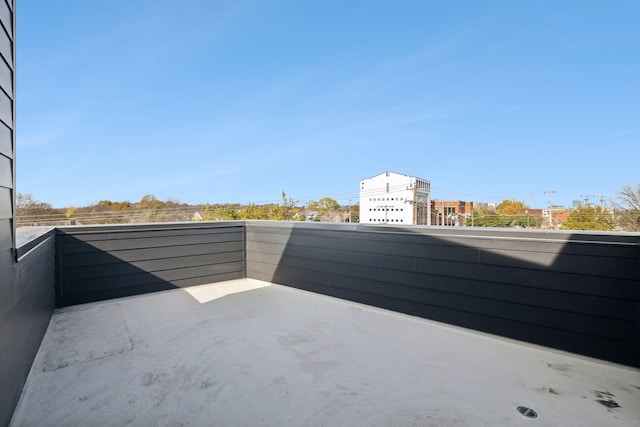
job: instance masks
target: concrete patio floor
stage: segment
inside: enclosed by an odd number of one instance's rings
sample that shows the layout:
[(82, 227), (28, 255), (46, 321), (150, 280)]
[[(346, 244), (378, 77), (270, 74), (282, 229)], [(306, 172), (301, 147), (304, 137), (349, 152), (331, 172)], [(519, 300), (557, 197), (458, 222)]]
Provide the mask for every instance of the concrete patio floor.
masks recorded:
[[(354, 303), (255, 280), (245, 279), (64, 308), (55, 312), (33, 366), (11, 426), (475, 426), (480, 425), (577, 426), (640, 426), (640, 370), (603, 362)], [(526, 418), (515, 409), (521, 405), (537, 411), (537, 418)]]

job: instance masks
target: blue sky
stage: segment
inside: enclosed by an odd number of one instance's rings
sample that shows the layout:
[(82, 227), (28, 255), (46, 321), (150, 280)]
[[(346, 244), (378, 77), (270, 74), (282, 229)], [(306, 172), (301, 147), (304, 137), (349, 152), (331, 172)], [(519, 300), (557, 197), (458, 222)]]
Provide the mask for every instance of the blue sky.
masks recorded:
[(17, 190), (58, 207), (86, 205), (103, 199), (138, 201), (145, 193), (190, 203), (279, 202), (282, 189), (299, 201), (331, 197), (345, 204), (357, 201), (359, 181), (388, 170), (431, 180), (433, 199), (487, 202), (516, 199), (538, 208), (551, 203), (567, 205), (584, 195), (611, 198), (626, 184), (640, 184), (640, 2), (635, 0), (575, 1), (384, 1), (160, 0), (62, 1), (18, 0), (17, 11)]

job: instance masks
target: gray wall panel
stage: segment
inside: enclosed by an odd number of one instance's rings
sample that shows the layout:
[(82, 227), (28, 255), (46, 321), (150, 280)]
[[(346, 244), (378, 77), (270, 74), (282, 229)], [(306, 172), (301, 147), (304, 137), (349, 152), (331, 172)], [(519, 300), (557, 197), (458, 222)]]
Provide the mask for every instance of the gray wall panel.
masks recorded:
[[(215, 248), (216, 252), (204, 252), (201, 247), (196, 247), (202, 255), (197, 253), (185, 255), (183, 251), (176, 256), (176, 251), (167, 251), (166, 255), (160, 258), (153, 258), (129, 259), (124, 262), (108, 263), (107, 259), (96, 259), (92, 257), (96, 262), (92, 264), (81, 265), (77, 266), (71, 266), (69, 260), (76, 260), (76, 258), (63, 259), (62, 263), (66, 266), (64, 270), (66, 275), (65, 280), (71, 280), (94, 279), (100, 277), (111, 277), (123, 275), (122, 271), (124, 266), (129, 265), (150, 272), (179, 268), (194, 267), (211, 264), (212, 260), (218, 263), (231, 262), (241, 262), (245, 256), (240, 243), (222, 243), (217, 246), (227, 246), (232, 244), (235, 248), (231, 247), (227, 250), (223, 250), (219, 247)], [(211, 254), (216, 254), (215, 258), (212, 258)], [(134, 253), (130, 258), (136, 258)], [(230, 249), (236, 249), (234, 252)]]
[(12, 11), (5, 1), (0, 0), (0, 21), (8, 34), (13, 34), (13, 15)]
[[(11, 221), (13, 218), (13, 206), (12, 195), (13, 189), (9, 188), (0, 187), (0, 220), (10, 219)], [(10, 227), (9, 229), (4, 231), (12, 235), (13, 231)]]
[(0, 154), (1, 154), (12, 159), (14, 158), (13, 153), (13, 148), (12, 133), (11, 129), (4, 124), (0, 123)]
[(245, 277), (245, 262), (244, 223), (207, 223), (206, 224), (152, 225), (65, 228), (60, 230), (56, 254), (57, 261), (56, 302), (58, 307), (155, 291)]
[(8, 64), (13, 64), (13, 44), (11, 40), (4, 30), (0, 29), (0, 54)]
[[(251, 268), (256, 262), (288, 269), (302, 268), (314, 276), (320, 273), (329, 273), (337, 277), (343, 277), (347, 280), (357, 280), (362, 279), (373, 282), (378, 281), (400, 287), (410, 287), (453, 295), (470, 296), (483, 300), (491, 300), (536, 306), (537, 299), (540, 295), (541, 289), (525, 286), (518, 286), (490, 281), (482, 281), (474, 279), (464, 279), (447, 276), (428, 275), (407, 271), (401, 273), (385, 268), (357, 265), (346, 262), (315, 260), (311, 263), (297, 256), (282, 258), (277, 254), (247, 250), (247, 259)], [(636, 303), (633, 299), (605, 298), (598, 296), (579, 294), (572, 292), (543, 289), (542, 291), (548, 296), (543, 307), (547, 307), (562, 310), (569, 306), (577, 313), (598, 316), (604, 311), (609, 312), (614, 319), (635, 320), (637, 313)], [(252, 269), (247, 274), (251, 275)]]
[(148, 293), (183, 288), (205, 284), (237, 279), (242, 278), (236, 271), (228, 273), (220, 273), (210, 276), (194, 277), (183, 279), (176, 279), (169, 283), (167, 281), (153, 282), (129, 288), (115, 288), (112, 286), (106, 286), (101, 290), (95, 290), (87, 291), (77, 295), (71, 294), (66, 296), (65, 300), (69, 306), (83, 303), (88, 298), (94, 301), (99, 301)]
[(105, 229), (100, 232), (82, 233), (68, 232), (71, 234), (63, 234), (59, 237), (63, 243), (62, 249), (64, 254), (86, 253), (91, 251), (98, 252), (106, 251), (110, 253), (123, 250), (143, 248), (155, 248), (178, 247), (208, 243), (234, 242), (242, 241), (243, 232), (241, 227), (235, 226), (229, 229), (209, 230), (200, 228), (194, 229), (165, 230), (132, 232), (123, 233), (116, 230)]
[(0, 91), (0, 120), (4, 123), (9, 126), (13, 126), (13, 103), (11, 99), (4, 91)]
[(4, 60), (0, 60), (0, 88), (7, 94), (11, 96), (13, 92), (13, 81), (12, 79), (13, 75), (13, 71)]
[(12, 160), (4, 155), (0, 153), (0, 187), (11, 188), (13, 187), (13, 175)]
[(8, 258), (2, 250), (0, 289), (2, 296), (0, 300), (0, 369), (0, 426), (8, 425), (13, 410), (18, 400), (32, 363), (53, 312), (55, 280), (54, 253), (54, 237), (53, 234), (20, 259), (20, 262), (13, 264), (12, 253), (8, 253)]
[[(162, 271), (171, 270), (185, 270), (191, 268), (214, 265), (232, 262), (243, 262), (243, 252), (241, 248), (239, 250), (213, 253), (202, 255), (183, 256), (179, 252), (175, 252), (169, 257), (157, 259), (126, 262), (118, 262), (107, 264), (90, 265), (81, 267), (68, 268), (64, 268), (61, 278), (66, 284), (76, 281), (89, 280), (94, 280), (100, 278), (116, 278), (119, 280), (130, 274), (132, 270), (138, 270), (158, 276)], [(241, 242), (236, 245), (240, 246)]]
[[(241, 241), (230, 241), (232, 242), (208, 243), (193, 245), (183, 245), (178, 248), (174, 247), (138, 248), (117, 251), (117, 259), (124, 262), (132, 262), (171, 258), (176, 256), (185, 257), (236, 251), (245, 251)], [(105, 257), (102, 251), (83, 252), (82, 256), (76, 256), (78, 253), (64, 254), (61, 255), (61, 261), (67, 268), (82, 267), (84, 266), (97, 267), (101, 265), (113, 263), (113, 258)]]

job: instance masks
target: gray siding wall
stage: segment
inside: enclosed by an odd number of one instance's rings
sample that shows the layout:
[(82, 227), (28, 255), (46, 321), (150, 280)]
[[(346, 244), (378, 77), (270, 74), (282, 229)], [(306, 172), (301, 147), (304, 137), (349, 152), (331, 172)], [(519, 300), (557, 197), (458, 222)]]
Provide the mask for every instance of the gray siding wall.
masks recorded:
[(640, 366), (640, 236), (619, 234), (556, 233), (498, 230), (382, 227), (378, 226), (248, 222), (247, 227), (247, 276), (386, 308), (456, 325), (621, 363)]
[(139, 225), (108, 227), (70, 227), (59, 230), (56, 254), (56, 303), (58, 307), (189, 286), (240, 278), (244, 278), (244, 223), (224, 223), (170, 224)]
[(15, 22), (13, 10), (13, 1), (0, 0), (0, 426), (8, 425), (34, 358), (53, 312), (54, 260), (54, 234), (43, 237), (36, 246), (27, 251), (16, 261), (16, 249), (14, 227), (15, 175), (15, 149), (14, 120), (15, 114), (14, 35)]
[(31, 366), (47, 328), (54, 309), (55, 264), (54, 266), (55, 236), (53, 232), (44, 236), (38, 245), (22, 256), (16, 264), (11, 258), (3, 257), (0, 262), (0, 340), (0, 426), (8, 425), (13, 411), (17, 403)]

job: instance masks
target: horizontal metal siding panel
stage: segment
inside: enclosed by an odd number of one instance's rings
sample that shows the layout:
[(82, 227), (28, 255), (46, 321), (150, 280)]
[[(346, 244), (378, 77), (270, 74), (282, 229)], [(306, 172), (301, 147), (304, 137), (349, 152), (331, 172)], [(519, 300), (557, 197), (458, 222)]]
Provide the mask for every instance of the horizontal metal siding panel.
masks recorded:
[(2, 91), (9, 95), (9, 97), (13, 98), (13, 70), (9, 67), (5, 61), (0, 59), (0, 87)]
[(398, 241), (398, 235), (386, 242), (387, 234), (366, 233), (366, 237), (356, 236), (357, 232), (345, 231), (342, 236), (330, 237), (304, 230), (302, 233), (289, 236), (279, 233), (272, 235), (254, 232), (246, 234), (248, 241), (275, 243), (286, 242), (288, 246), (308, 246), (311, 238), (314, 247), (330, 249), (344, 249), (344, 238), (349, 240), (348, 250), (359, 252), (451, 261), (465, 262), (570, 273), (601, 276), (605, 277), (638, 279), (637, 260), (637, 246), (629, 244), (619, 245), (563, 243), (575, 250), (569, 251), (559, 243), (536, 242), (531, 240), (469, 239), (458, 239), (462, 244), (454, 244), (453, 240), (443, 241), (429, 237), (423, 237), (417, 241), (414, 237), (408, 237), (406, 242)]
[(247, 250), (247, 262), (250, 267), (255, 262), (277, 266), (281, 269), (298, 268), (310, 276), (322, 273), (344, 276), (349, 279), (379, 281), (393, 285), (410, 287), (455, 295), (467, 296), (510, 303), (528, 305), (559, 310), (559, 317), (567, 311), (582, 314), (624, 320), (635, 320), (638, 314), (637, 301), (577, 294), (571, 292), (557, 291), (496, 283), (491, 281), (485, 282), (473, 279), (463, 279), (404, 271), (396, 271), (375, 266), (356, 265), (338, 260), (321, 261), (289, 256), (282, 259), (277, 255), (264, 252), (255, 252)]
[(0, 29), (0, 54), (8, 64), (13, 64), (13, 43), (11, 39), (4, 30)]
[(637, 300), (639, 296), (637, 281), (603, 277), (577, 273), (571, 274), (543, 270), (469, 263), (462, 265), (458, 263), (434, 260), (416, 259), (416, 272), (421, 273), (456, 278), (473, 279), (482, 281), (509, 284), (516, 286), (525, 286), (599, 296)]
[(513, 249), (503, 250), (481, 251), (479, 256), (478, 263), (485, 265), (505, 266), (517, 268), (534, 269), (541, 269), (564, 273), (575, 273), (605, 277), (628, 279), (638, 279), (637, 260), (630, 258), (611, 257), (606, 250), (598, 254), (588, 255), (576, 255), (557, 253), (546, 253), (517, 250)]
[(13, 173), (12, 160), (0, 153), (0, 187), (13, 188)]
[(0, 122), (0, 154), (1, 154), (9, 158), (14, 158), (13, 149), (12, 130), (4, 124)]
[(199, 255), (187, 256), (179, 256), (168, 258), (164, 258), (134, 261), (124, 261), (115, 260), (111, 256), (111, 263), (103, 263), (94, 265), (66, 268), (62, 271), (62, 280), (66, 283), (75, 281), (104, 278), (121, 278), (128, 275), (133, 271), (140, 270), (150, 274), (154, 274), (165, 270), (184, 269), (194, 267), (211, 265), (223, 263), (243, 261), (244, 254), (242, 250), (238, 251)]
[(168, 226), (156, 228), (153, 226), (139, 226), (135, 228), (131, 225), (115, 226), (99, 228), (98, 226), (92, 227), (88, 227), (66, 228), (60, 229), (60, 237), (63, 241), (67, 241), (65, 239), (77, 240), (87, 242), (109, 240), (126, 240), (165, 237), (176, 237), (199, 236), (217, 234), (232, 234), (243, 233), (243, 228), (240, 226), (213, 226), (205, 227), (180, 224), (176, 224), (175, 227)]
[[(379, 280), (410, 286), (426, 287), (434, 290), (524, 304), (551, 308), (564, 311), (568, 310), (573, 312), (594, 315), (599, 315), (619, 319), (632, 320), (637, 317), (637, 301), (629, 298), (618, 298), (606, 294), (604, 289), (601, 295), (591, 295), (583, 293), (577, 293), (564, 289), (560, 286), (555, 290), (548, 287), (541, 287), (517, 286), (507, 283), (502, 283), (495, 281), (483, 281), (476, 278), (458, 278), (450, 276), (439, 276), (430, 274), (406, 272), (402, 274), (401, 281), (395, 272), (382, 269), (373, 269), (372, 276)], [(633, 282), (627, 281), (625, 284), (627, 289), (633, 289)]]
[(230, 280), (241, 279), (244, 277), (243, 272), (233, 271), (225, 273), (224, 272), (212, 275), (181, 279), (174, 280), (171, 284), (164, 281), (153, 282), (127, 288), (113, 288), (108, 286), (100, 290), (96, 289), (78, 294), (65, 295), (65, 302), (64, 306), (68, 306), (111, 299), (169, 290), (225, 281)]
[[(408, 267), (404, 271), (454, 278), (474, 280), (510, 285), (589, 295), (636, 300), (640, 300), (640, 291), (636, 280), (618, 279), (580, 273), (570, 274), (546, 270), (490, 265), (473, 262), (462, 262), (447, 260), (406, 257), (404, 263)], [(349, 239), (336, 246), (342, 250), (329, 250), (301, 245), (289, 246), (282, 244), (247, 241), (248, 263), (252, 262), (249, 254), (262, 252), (280, 255), (286, 250), (300, 258), (304, 257), (316, 260), (334, 260), (339, 263), (346, 262), (367, 266), (393, 268), (391, 261), (386, 263), (379, 261), (385, 256), (379, 255), (370, 257), (365, 252), (355, 257), (348, 254), (353, 242)], [(390, 258), (398, 257), (393, 254)]]
[[(228, 242), (186, 245), (178, 247), (173, 246), (146, 248), (136, 248), (132, 249), (106, 252), (102, 251), (80, 252), (69, 254), (61, 254), (61, 261), (67, 270), (76, 267), (91, 266), (97, 266), (114, 263), (119, 261), (128, 262), (155, 260), (177, 257), (182, 257), (204, 255), (213, 255), (226, 252), (235, 252), (244, 250), (243, 242), (239, 241), (232, 241)], [(114, 258), (118, 260), (114, 262)]]
[[(11, 259), (12, 257), (8, 251), (10, 251), (13, 245), (12, 234), (12, 223), (11, 219), (0, 219), (0, 253), (5, 255)], [(8, 279), (8, 275), (4, 278)]]
[(13, 216), (13, 207), (11, 195), (11, 189), (9, 188), (0, 187), (0, 220), (4, 220), (8, 219), (11, 220)]
[(453, 294), (448, 292), (434, 291), (423, 288), (411, 287), (373, 280), (366, 280), (334, 275), (329, 281), (329, 285), (380, 296), (431, 305), (441, 308), (467, 312), (493, 317), (590, 335), (601, 336), (627, 342), (634, 342), (637, 337), (633, 322), (626, 321), (599, 316), (593, 316), (562, 310), (554, 310), (544, 306), (537, 306), (521, 303), (514, 303), (462, 294)]
[(0, 21), (6, 30), (8, 34), (13, 34), (13, 13), (12, 11), (4, 0), (0, 0)]
[(228, 242), (240, 242), (244, 239), (241, 230), (237, 230), (232, 233), (228, 232), (220, 233), (189, 234), (179, 235), (164, 235), (139, 237), (135, 236), (123, 238), (122, 236), (115, 236), (118, 238), (113, 238), (109, 235), (99, 236), (91, 235), (92, 239), (86, 239), (87, 236), (62, 236), (61, 240), (62, 244), (62, 255), (92, 252), (100, 252), (102, 251), (111, 252), (141, 248), (145, 248), (178, 247), (191, 245)]
[(0, 120), (9, 126), (13, 126), (13, 102), (9, 96), (3, 91), (0, 91)]
[[(415, 258), (401, 256), (365, 253), (354, 251), (319, 248), (312, 245), (311, 241), (306, 245), (288, 245), (286, 248), (287, 253), (292, 253), (298, 258), (302, 258), (307, 259), (311, 262), (318, 260), (334, 261), (356, 265), (375, 266), (396, 270), (411, 271), (415, 271)], [(247, 244), (247, 250), (252, 251), (260, 251), (277, 254), (283, 253), (284, 249), (281, 250), (282, 246), (277, 244), (268, 244), (264, 243), (256, 244), (249, 242)]]
[[(350, 240), (363, 240), (423, 244), (435, 242), (439, 245), (468, 246), (486, 249), (508, 249), (513, 241), (532, 251), (557, 253), (560, 249), (564, 254), (587, 254), (595, 247), (606, 247), (614, 251), (623, 250), (628, 251), (627, 256), (632, 257), (640, 240), (638, 236), (620, 233), (588, 234), (581, 232), (552, 232), (523, 230), (511, 231), (503, 229), (475, 230), (466, 227), (447, 229), (417, 227), (388, 229), (378, 226), (340, 227), (325, 228), (323, 223), (315, 226), (294, 224), (288, 228), (275, 225), (263, 225), (247, 224), (247, 235), (252, 239), (260, 240), (260, 236), (282, 235), (287, 236), (304, 236), (342, 239), (346, 233), (350, 233)], [(614, 252), (612, 256), (625, 256)]]
[(118, 280), (112, 277), (100, 277), (64, 282), (64, 291), (65, 295), (75, 295), (93, 292), (97, 290), (115, 289), (119, 288), (126, 289), (133, 288), (148, 284), (157, 283), (164, 283), (170, 287), (176, 287), (175, 284), (181, 280), (198, 278), (211, 276), (223, 273), (242, 272), (242, 262), (232, 262), (208, 265), (197, 266), (186, 268), (178, 268), (159, 271), (152, 274), (138, 269), (132, 268), (126, 278)]

